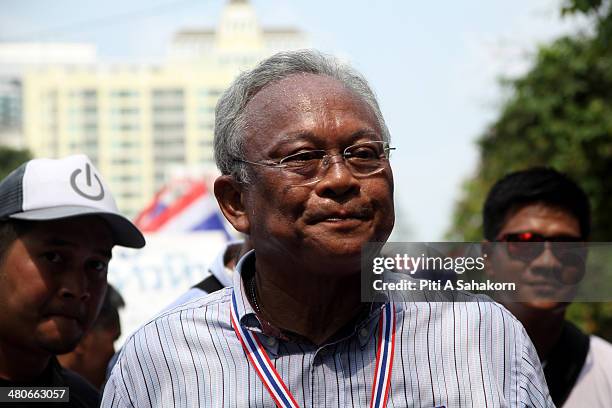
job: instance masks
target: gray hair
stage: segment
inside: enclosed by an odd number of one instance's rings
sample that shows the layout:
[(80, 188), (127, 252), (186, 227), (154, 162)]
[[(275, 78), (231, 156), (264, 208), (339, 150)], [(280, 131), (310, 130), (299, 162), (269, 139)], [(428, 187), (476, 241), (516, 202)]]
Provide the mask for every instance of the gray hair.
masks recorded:
[(248, 182), (248, 174), (243, 163), (237, 160), (244, 158), (246, 120), (244, 111), (249, 101), (264, 87), (294, 74), (305, 73), (327, 76), (337, 80), (363, 100), (373, 111), (380, 127), (383, 140), (389, 142), (390, 135), (374, 93), (363, 76), (347, 65), (341, 63), (333, 57), (314, 50), (299, 50), (301, 51), (280, 52), (261, 62), (252, 70), (241, 73), (222, 95), (217, 104), (215, 114), (214, 143), (214, 153), (216, 164), (223, 175), (232, 175), (239, 181)]

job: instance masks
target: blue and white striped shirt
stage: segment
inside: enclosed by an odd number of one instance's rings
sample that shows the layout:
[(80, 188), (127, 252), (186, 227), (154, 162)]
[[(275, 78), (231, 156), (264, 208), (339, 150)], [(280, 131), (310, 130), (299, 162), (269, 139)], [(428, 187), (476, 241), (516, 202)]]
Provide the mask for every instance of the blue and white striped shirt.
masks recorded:
[[(373, 307), (368, 317), (357, 325), (352, 333), (331, 343), (320, 346), (290, 341), (264, 335), (258, 320), (247, 299), (241, 276), (251, 252), (240, 261), (234, 279), (234, 288), (228, 288), (178, 307), (156, 317), (128, 339), (104, 391), (102, 407), (275, 407), (274, 402), (248, 360), (230, 322), (230, 306), (232, 291), (236, 291), (239, 321), (243, 326), (257, 333), (275, 368), (301, 407), (368, 407), (375, 367), (380, 307)], [(536, 352), (523, 327), (506, 309), (493, 302), (476, 300), (468, 302), (416, 302), (396, 303), (396, 341), (388, 407), (553, 407)]]

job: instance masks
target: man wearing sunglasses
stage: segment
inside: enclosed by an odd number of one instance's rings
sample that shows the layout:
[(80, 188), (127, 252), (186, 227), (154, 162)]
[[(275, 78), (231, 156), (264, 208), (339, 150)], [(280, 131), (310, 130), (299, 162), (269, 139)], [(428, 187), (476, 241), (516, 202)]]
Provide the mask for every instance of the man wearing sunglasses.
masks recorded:
[(612, 345), (597, 336), (587, 336), (565, 319), (565, 313), (572, 296), (573, 285), (581, 279), (586, 263), (586, 244), (590, 231), (590, 203), (584, 191), (568, 177), (550, 168), (539, 167), (509, 174), (493, 186), (485, 202), (483, 224), (485, 237), (488, 241), (501, 243), (492, 245), (488, 265), (488, 272), (498, 280), (518, 283), (516, 293), (501, 293), (498, 299), (523, 323), (534, 344), (543, 363), (545, 375), (553, 401), (559, 407), (609, 407), (612, 403)]
[[(456, 306), (449, 302), (361, 302), (361, 253), (364, 243), (386, 241), (394, 224), (393, 187), (388, 130), (373, 92), (361, 75), (332, 58), (313, 51), (279, 53), (239, 76), (218, 101), (215, 123), (215, 160), (222, 174), (215, 182), (215, 195), (226, 218), (239, 231), (249, 236), (253, 250), (242, 257), (237, 266), (232, 286), (158, 316), (128, 340), (106, 387), (103, 407), (145, 406), (164, 407), (411, 407), (552, 406), (534, 348), (517, 320), (497, 304), (469, 302)], [(517, 347), (504, 347), (502, 338)]]

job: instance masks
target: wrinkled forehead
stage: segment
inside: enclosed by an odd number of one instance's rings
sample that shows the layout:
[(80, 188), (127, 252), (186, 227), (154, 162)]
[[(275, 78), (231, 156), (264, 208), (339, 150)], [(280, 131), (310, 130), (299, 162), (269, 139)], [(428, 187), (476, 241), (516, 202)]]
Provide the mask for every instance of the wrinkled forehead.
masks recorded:
[[(269, 134), (280, 129), (278, 127), (289, 128), (294, 124), (306, 127), (324, 123), (326, 118), (342, 113), (345, 117), (350, 116), (358, 119), (374, 129), (376, 133), (381, 134), (381, 130), (374, 112), (364, 99), (338, 80), (327, 76), (308, 73), (300, 73), (291, 75), (266, 86), (251, 98), (245, 109), (247, 137), (251, 139), (253, 135), (264, 133)], [(316, 120), (318, 123), (308, 123), (309, 120)]]

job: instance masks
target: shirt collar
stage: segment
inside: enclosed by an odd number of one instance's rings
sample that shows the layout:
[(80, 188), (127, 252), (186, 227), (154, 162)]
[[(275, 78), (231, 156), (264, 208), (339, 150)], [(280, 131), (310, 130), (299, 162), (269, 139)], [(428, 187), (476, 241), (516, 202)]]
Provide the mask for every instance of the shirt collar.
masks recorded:
[(227, 269), (225, 265), (225, 256), (229, 249), (234, 246), (238, 245), (242, 246), (245, 241), (237, 240), (227, 242), (223, 250), (219, 252), (210, 265), (208, 269), (211, 274), (216, 277), (223, 286), (231, 286), (233, 279), (230, 274), (227, 273)]
[(278, 356), (279, 342), (278, 338), (264, 334), (262, 330), (262, 325), (249, 301), (247, 289), (245, 284), (252, 276), (255, 272), (254, 266), (255, 258), (255, 251), (251, 250), (240, 259), (236, 267), (233, 277), (233, 290), (235, 294), (236, 300), (237, 317), (240, 324), (247, 329), (256, 333), (267, 353), (274, 357)]
[(251, 277), (254, 272), (254, 266), (255, 255), (254, 250), (251, 250), (240, 259), (235, 268), (236, 273), (233, 274), (233, 290), (236, 296), (237, 314), (238, 321), (246, 327), (250, 328), (251, 324), (244, 320), (249, 316), (255, 316), (255, 312), (250, 303), (247, 296), (247, 290), (245, 286), (245, 279)]
[[(251, 250), (241, 258), (236, 267), (236, 272), (233, 277), (233, 289), (236, 296), (237, 314), (238, 321), (247, 329), (258, 333), (262, 344), (268, 353), (274, 356), (278, 356), (279, 339), (274, 336), (267, 336), (262, 331), (262, 326), (255, 312), (248, 299), (245, 284), (252, 276), (255, 272), (255, 251)], [(380, 314), (385, 303), (381, 302), (373, 302), (369, 309), (369, 313), (360, 322), (356, 324), (353, 335), (357, 336), (361, 348), (364, 348), (372, 338), (378, 325)], [(403, 309), (403, 302), (396, 302), (396, 314)], [(334, 342), (343, 341), (347, 337), (343, 337)]]

